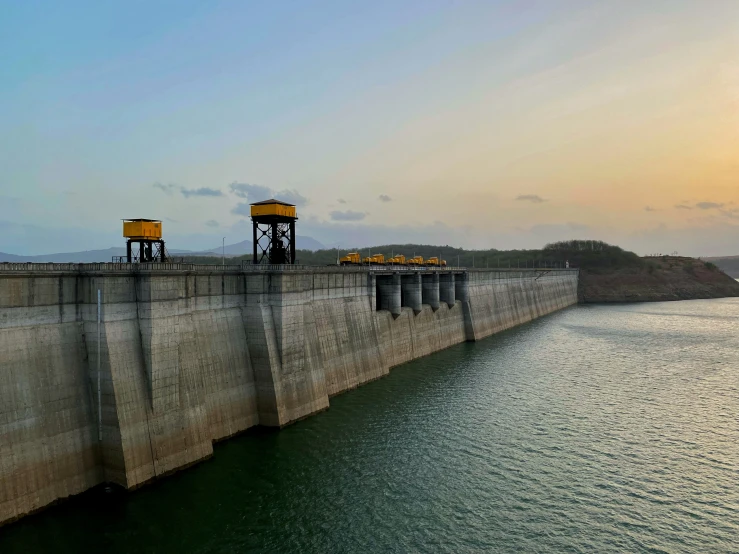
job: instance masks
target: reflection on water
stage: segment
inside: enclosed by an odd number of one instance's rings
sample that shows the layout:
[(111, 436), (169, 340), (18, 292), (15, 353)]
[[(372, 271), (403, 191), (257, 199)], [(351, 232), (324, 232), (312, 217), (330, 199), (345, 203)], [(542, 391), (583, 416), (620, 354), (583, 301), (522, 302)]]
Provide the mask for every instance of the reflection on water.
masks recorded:
[(464, 344), (393, 370), (389, 377), (333, 399), (330, 410), (278, 432), (252, 433), (217, 445), (214, 459), (132, 494), (86, 494), (0, 530), (0, 552), (331, 552), (727, 552), (739, 549), (739, 299), (620, 306), (578, 306), (475, 344)]

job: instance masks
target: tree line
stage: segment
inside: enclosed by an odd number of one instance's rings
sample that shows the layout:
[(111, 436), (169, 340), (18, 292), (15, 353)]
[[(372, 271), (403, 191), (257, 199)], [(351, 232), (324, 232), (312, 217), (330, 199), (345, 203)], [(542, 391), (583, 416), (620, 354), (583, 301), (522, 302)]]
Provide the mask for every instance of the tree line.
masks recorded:
[[(645, 263), (638, 255), (602, 241), (592, 240), (571, 240), (551, 243), (540, 249), (526, 249), (506, 250), (490, 249), (470, 250), (449, 246), (414, 244), (393, 244), (351, 249), (326, 249), (314, 251), (297, 249), (296, 254), (296, 264), (324, 266), (336, 264), (338, 259), (350, 252), (359, 252), (362, 258), (375, 254), (383, 254), (388, 258), (393, 255), (402, 254), (409, 258), (420, 255), (425, 259), (435, 256), (446, 260), (449, 266), (484, 268), (551, 267), (555, 265), (562, 266), (568, 261), (571, 267), (610, 267), (641, 266)], [(220, 265), (222, 261), (220, 257), (186, 256), (184, 261), (191, 263)], [(226, 263), (238, 265), (251, 262), (251, 255), (226, 258)]]

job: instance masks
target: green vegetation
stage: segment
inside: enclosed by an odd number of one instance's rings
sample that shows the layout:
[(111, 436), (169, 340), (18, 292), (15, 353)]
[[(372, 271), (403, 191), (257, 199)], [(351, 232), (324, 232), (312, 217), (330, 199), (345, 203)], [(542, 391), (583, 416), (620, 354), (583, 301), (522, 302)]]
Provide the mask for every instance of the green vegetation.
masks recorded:
[(623, 250), (619, 246), (610, 245), (601, 241), (579, 240), (563, 241), (548, 244), (544, 247), (543, 252), (562, 259), (566, 259), (570, 261), (571, 266), (590, 269), (622, 268), (626, 267), (643, 268), (648, 262), (633, 252)]
[[(298, 264), (323, 266), (336, 264), (337, 255), (343, 256), (350, 252), (359, 252), (363, 258), (372, 254), (383, 253), (387, 258), (394, 254), (403, 254), (408, 258), (418, 255), (425, 259), (435, 256), (445, 259), (450, 266), (488, 268), (561, 267), (569, 260), (571, 267), (578, 267), (596, 270), (600, 268), (629, 267), (640, 268), (645, 266), (647, 262), (634, 253), (601, 241), (573, 240), (547, 244), (543, 249), (521, 250), (468, 250), (447, 246), (442, 246), (411, 244), (392, 244), (359, 249), (337, 251), (332, 249), (314, 251), (298, 250), (296, 258)], [(186, 257), (185, 261), (191, 263), (221, 265), (221, 257)], [(226, 263), (239, 265), (243, 262), (250, 263), (251, 255), (226, 258)]]
[[(516, 250), (502, 251), (493, 249), (485, 250), (468, 250), (447, 246), (442, 246), (411, 244), (390, 244), (350, 250), (341, 250), (339, 255), (343, 256), (350, 252), (359, 252), (362, 258), (379, 253), (383, 254), (387, 257), (397, 254), (402, 254), (409, 258), (416, 256), (421, 256), (425, 259), (436, 256), (447, 261), (448, 265), (468, 267), (528, 267), (549, 265), (562, 260), (545, 256), (541, 250)], [(311, 265), (330, 265), (336, 263), (337, 255), (337, 250), (321, 250), (316, 252), (304, 251), (298, 251), (297, 258), (299, 263)]]

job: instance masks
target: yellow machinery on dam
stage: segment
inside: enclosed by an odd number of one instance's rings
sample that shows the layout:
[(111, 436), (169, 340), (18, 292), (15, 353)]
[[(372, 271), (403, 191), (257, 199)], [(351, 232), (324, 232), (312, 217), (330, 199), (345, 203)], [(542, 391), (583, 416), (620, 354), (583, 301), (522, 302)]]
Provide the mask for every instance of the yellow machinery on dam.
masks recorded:
[(361, 265), (360, 257), (360, 253), (352, 252), (354, 253), (349, 253), (345, 256), (340, 258), (340, 265)]
[(416, 267), (447, 267), (447, 260), (441, 260), (437, 257), (431, 257), (425, 260), (421, 256), (417, 256), (407, 259), (404, 255), (400, 254), (392, 256), (386, 258), (383, 254), (376, 254), (362, 258), (358, 252), (352, 252), (340, 258), (340, 265), (364, 265), (368, 266), (377, 265), (405, 266)]
[(369, 257), (365, 257), (362, 262), (367, 265), (385, 265), (385, 259), (384, 255), (380, 254), (376, 254)]
[(431, 257), (426, 260), (425, 265), (428, 266), (435, 266), (446, 267), (447, 263), (446, 260), (441, 259), (440, 261), (438, 257)]

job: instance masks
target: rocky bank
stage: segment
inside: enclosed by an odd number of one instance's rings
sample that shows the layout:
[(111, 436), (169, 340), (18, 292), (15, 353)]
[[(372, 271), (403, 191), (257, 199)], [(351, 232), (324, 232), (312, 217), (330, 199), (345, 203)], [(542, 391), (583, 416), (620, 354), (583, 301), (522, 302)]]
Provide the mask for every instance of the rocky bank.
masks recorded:
[(638, 267), (602, 268), (581, 268), (578, 291), (579, 301), (584, 303), (637, 302), (663, 301), (729, 297), (739, 297), (739, 283), (714, 265), (694, 258), (664, 256), (644, 258), (645, 263)]

